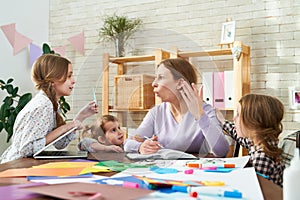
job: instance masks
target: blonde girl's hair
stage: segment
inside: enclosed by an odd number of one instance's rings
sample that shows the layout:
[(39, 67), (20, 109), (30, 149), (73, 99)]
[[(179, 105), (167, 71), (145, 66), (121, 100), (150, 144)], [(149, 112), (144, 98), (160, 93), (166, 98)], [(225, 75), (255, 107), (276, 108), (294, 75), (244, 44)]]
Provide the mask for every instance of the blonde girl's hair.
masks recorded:
[(279, 139), (278, 137), (283, 129), (282, 121), (284, 114), (284, 106), (281, 101), (274, 97), (265, 95), (257, 94), (247, 94), (241, 98), (239, 102), (241, 106), (240, 118), (240, 122), (243, 126), (245, 131), (251, 133), (249, 136), (251, 140), (255, 141), (255, 145), (260, 145), (268, 156), (269, 156), (275, 160), (280, 160), (282, 149), (278, 148), (277, 144)]
[(53, 109), (56, 114), (56, 121), (57, 127), (61, 126), (61, 125), (65, 124), (65, 122), (62, 117), (58, 110), (59, 107), (57, 98), (56, 97), (56, 93), (52, 86), (53, 81), (58, 81), (65, 82), (67, 78), (68, 74), (68, 68), (70, 63), (71, 65), (71, 62), (65, 58), (57, 55), (51, 54), (44, 54), (37, 59), (33, 65), (32, 70), (32, 79), (35, 84), (35, 88), (38, 90), (42, 90), (47, 96), (49, 98), (53, 105)]

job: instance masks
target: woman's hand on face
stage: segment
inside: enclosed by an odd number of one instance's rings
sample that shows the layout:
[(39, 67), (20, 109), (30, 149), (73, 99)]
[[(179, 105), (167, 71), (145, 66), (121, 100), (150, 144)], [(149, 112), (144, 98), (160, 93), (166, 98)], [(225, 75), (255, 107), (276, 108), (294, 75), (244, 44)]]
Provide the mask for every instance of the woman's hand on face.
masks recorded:
[(75, 120), (78, 120), (82, 122), (87, 118), (97, 113), (98, 113), (98, 105), (93, 101), (90, 102), (81, 109), (77, 114), (75, 118)]
[(192, 89), (190, 86), (186, 81), (183, 81), (182, 86), (182, 87), (179, 91), (185, 102), (189, 111), (195, 118), (197, 120), (201, 117), (204, 112), (203, 107), (203, 88), (202, 85), (198, 91), (196, 84), (192, 83)]
[(142, 154), (149, 154), (156, 153), (159, 149), (160, 151), (159, 142), (157, 140), (157, 136), (151, 137), (152, 141), (148, 139), (144, 140), (139, 147), (139, 153)]

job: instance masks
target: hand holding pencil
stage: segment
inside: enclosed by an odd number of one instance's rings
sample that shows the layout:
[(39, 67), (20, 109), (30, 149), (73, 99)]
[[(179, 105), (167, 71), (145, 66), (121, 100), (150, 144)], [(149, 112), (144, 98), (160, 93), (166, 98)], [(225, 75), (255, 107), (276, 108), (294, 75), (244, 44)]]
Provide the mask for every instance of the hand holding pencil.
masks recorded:
[(154, 135), (150, 138), (146, 136), (142, 136), (145, 138), (144, 143), (143, 141), (139, 147), (139, 153), (142, 154), (151, 154), (155, 153), (162, 148), (164, 147), (157, 141), (157, 137), (158, 136)]

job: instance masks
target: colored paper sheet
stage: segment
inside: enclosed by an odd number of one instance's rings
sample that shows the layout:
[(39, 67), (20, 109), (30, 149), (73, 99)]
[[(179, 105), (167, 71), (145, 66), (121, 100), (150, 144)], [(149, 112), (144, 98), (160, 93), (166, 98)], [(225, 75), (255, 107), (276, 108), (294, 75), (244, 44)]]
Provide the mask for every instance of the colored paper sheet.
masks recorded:
[(108, 167), (100, 166), (90, 166), (92, 167), (87, 167), (83, 169), (80, 173), (81, 174), (92, 173), (107, 172), (111, 172), (111, 171)]
[(0, 187), (0, 192), (1, 196), (0, 199), (34, 199), (40, 197), (41, 197), (41, 195), (25, 190), (21, 189), (23, 188), (33, 186), (43, 185), (45, 184), (37, 183), (31, 183), (33, 184), (28, 184), (14, 185), (4, 186)]
[(86, 173), (88, 174), (83, 174), (76, 176), (65, 176), (61, 177), (57, 176), (27, 176), (27, 180), (29, 181), (36, 180), (51, 179), (61, 179), (76, 178), (76, 179), (79, 178), (88, 178), (93, 176), (93, 174), (91, 173)]
[(26, 190), (41, 194), (42, 194), (63, 199), (77, 200), (82, 199), (88, 199), (90, 196), (82, 196), (72, 195), (72, 192), (96, 193), (100, 192), (102, 197), (105, 199), (120, 199), (125, 200), (138, 199), (147, 195), (153, 192), (153, 191), (143, 189), (135, 188), (129, 188), (117, 186), (109, 185), (105, 185), (93, 183), (67, 183), (65, 184), (58, 184), (39, 186), (31, 187), (27, 187)]
[(14, 169), (10, 169), (0, 172), (0, 177), (15, 177), (34, 176), (75, 176), (80, 174), (80, 173), (84, 168), (85, 167), (81, 168), (24, 168)]
[(36, 166), (33, 166), (33, 168), (72, 168), (81, 167), (79, 168), (85, 167), (89, 167), (93, 166), (99, 162), (50, 162), (48, 163)]
[(119, 172), (129, 168), (144, 168), (149, 166), (135, 164), (133, 163), (124, 163), (111, 160), (107, 160), (109, 161), (102, 161), (95, 165), (98, 166), (103, 166), (107, 167), (113, 171), (117, 171)]
[(63, 177), (62, 177), (46, 179), (35, 179), (29, 180), (32, 182), (36, 182), (50, 184), (60, 184), (65, 183), (82, 182), (93, 182), (97, 180), (104, 179), (102, 178), (107, 178), (107, 176), (92, 175), (92, 177), (87, 177), (73, 178), (78, 176), (65, 177), (67, 178)]

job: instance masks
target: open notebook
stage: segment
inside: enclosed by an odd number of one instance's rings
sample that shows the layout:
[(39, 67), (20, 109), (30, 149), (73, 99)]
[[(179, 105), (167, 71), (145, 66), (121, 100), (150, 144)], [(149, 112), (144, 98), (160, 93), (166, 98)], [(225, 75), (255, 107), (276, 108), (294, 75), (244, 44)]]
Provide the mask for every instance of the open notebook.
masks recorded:
[(160, 149), (157, 153), (151, 154), (146, 154), (148, 155), (136, 153), (127, 153), (126, 156), (130, 159), (134, 160), (153, 159), (161, 159), (168, 160), (173, 159), (186, 160), (192, 159), (193, 160), (197, 159), (197, 157), (191, 154), (186, 153), (181, 151), (169, 149)]
[(33, 157), (36, 159), (49, 159), (68, 158), (87, 158), (87, 152), (83, 151), (73, 151), (57, 150), (47, 151), (46, 149), (59, 140), (71, 133), (77, 128), (75, 127), (74, 127), (51, 142), (43, 148), (34, 154)]

